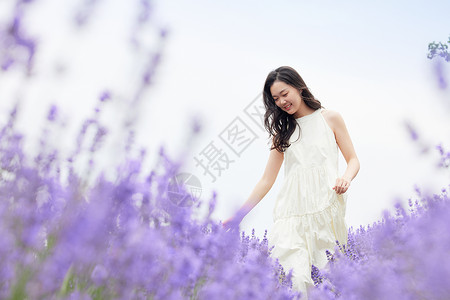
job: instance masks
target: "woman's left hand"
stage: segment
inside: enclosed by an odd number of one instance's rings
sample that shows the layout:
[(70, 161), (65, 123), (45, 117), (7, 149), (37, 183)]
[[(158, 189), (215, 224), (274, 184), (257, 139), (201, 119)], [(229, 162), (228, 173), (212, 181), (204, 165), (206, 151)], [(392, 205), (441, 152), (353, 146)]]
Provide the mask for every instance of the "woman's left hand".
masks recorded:
[(333, 188), (337, 194), (341, 194), (346, 192), (348, 189), (350, 185), (350, 180), (347, 179), (343, 177), (340, 177), (336, 179), (336, 184)]

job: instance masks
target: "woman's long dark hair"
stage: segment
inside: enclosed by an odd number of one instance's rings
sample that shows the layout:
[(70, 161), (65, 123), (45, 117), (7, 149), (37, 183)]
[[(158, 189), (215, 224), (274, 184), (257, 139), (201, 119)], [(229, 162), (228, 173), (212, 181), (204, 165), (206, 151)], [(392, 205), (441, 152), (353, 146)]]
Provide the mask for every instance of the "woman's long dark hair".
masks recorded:
[(296, 70), (288, 66), (282, 66), (269, 73), (264, 85), (263, 95), (263, 99), (266, 110), (264, 117), (264, 125), (266, 129), (273, 138), (273, 145), (269, 150), (276, 149), (281, 152), (283, 152), (290, 146), (289, 141), (291, 136), (294, 132), (296, 126), (299, 126), (294, 116), (289, 114), (276, 105), (271, 93), (270, 89), (275, 81), (281, 81), (297, 89), (302, 99), (306, 105), (316, 110), (322, 107), (321, 102), (314, 97)]

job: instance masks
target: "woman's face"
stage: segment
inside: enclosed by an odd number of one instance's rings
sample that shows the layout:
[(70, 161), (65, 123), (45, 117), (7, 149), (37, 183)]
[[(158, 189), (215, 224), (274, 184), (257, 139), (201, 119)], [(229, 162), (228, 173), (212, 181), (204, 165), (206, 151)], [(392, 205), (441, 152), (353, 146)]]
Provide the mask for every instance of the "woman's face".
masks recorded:
[(270, 89), (271, 93), (276, 105), (286, 112), (290, 114), (294, 114), (299, 108), (302, 100), (300, 95), (297, 89), (292, 86), (285, 83), (281, 81), (275, 81), (272, 85)]

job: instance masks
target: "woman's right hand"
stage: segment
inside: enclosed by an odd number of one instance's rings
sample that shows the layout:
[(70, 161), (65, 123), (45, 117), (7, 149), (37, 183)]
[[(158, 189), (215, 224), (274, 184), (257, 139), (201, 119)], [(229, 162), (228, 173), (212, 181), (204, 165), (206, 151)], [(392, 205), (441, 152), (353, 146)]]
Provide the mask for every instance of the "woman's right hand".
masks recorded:
[(222, 227), (226, 229), (230, 228), (233, 222), (233, 217), (231, 217), (229, 218), (223, 222), (222, 223)]
[(226, 230), (234, 229), (239, 227), (240, 221), (237, 220), (236, 216), (234, 216), (229, 218), (223, 222), (222, 223), (222, 227)]
[(223, 228), (228, 229), (226, 230), (232, 229), (239, 228), (239, 225), (243, 219), (251, 209), (245, 204), (242, 207), (234, 213), (233, 216), (229, 218), (222, 223)]

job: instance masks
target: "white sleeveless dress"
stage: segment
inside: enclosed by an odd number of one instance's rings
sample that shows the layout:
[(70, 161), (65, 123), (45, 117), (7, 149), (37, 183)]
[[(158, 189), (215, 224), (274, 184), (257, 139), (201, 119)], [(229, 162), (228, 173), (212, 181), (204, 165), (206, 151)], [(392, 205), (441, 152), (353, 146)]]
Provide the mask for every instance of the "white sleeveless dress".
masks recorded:
[(300, 290), (305, 297), (308, 286), (314, 286), (311, 277), (311, 264), (321, 269), (327, 264), (326, 249), (333, 253), (337, 240), (342, 244), (347, 244), (347, 226), (345, 222), (345, 214), (347, 198), (347, 192), (339, 195), (332, 189), (335, 185), (338, 175), (338, 147), (334, 134), (322, 114), (323, 107), (308, 115), (296, 119), (300, 126), (300, 138), (298, 126), (290, 138), (290, 145), (284, 153), (284, 180), (274, 206), (273, 215), (274, 224), (268, 235), (269, 246), (274, 246), (270, 256), (277, 258), (286, 272), (293, 268), (293, 289)]

